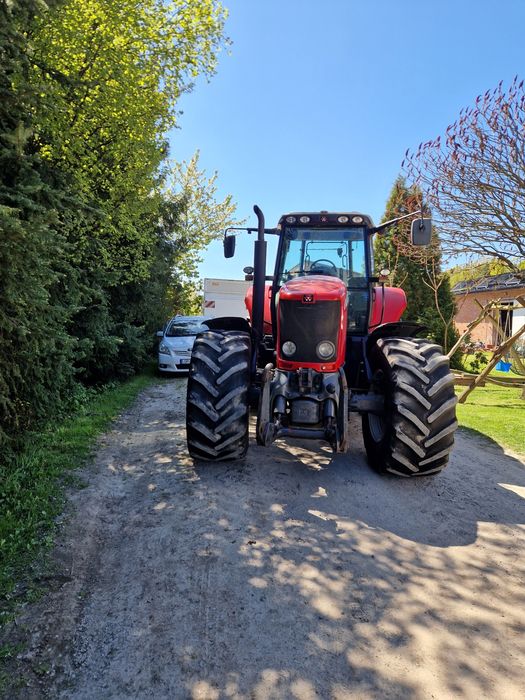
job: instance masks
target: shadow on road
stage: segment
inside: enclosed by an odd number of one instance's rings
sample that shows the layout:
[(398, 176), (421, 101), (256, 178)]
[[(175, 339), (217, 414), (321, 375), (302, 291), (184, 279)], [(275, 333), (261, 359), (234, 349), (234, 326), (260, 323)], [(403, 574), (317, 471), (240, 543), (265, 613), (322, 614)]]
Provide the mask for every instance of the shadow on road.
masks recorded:
[(439, 476), (410, 480), (379, 476), (366, 465), (358, 425), (351, 426), (355, 441), (347, 455), (333, 455), (328, 447), (306, 442), (277, 443), (267, 450), (252, 443), (245, 463), (194, 464), (186, 451), (184, 426), (185, 384), (183, 380), (152, 386), (98, 453), (89, 485), (77, 498), (79, 511), (63, 549), (72, 562), (73, 579), (30, 620), (35, 632), (34, 664), (50, 663), (55, 673), (46, 691), (54, 698), (190, 698), (194, 700), (296, 698), (302, 700), (364, 698), (467, 698), (524, 697), (523, 663), (525, 654), (522, 613), (525, 606), (525, 534), (525, 471), (522, 463), (505, 454), (494, 442), (481, 442), (470, 434), (459, 435), (450, 466)]
[[(246, 465), (196, 465), (195, 470), (202, 493), (213, 494), (204, 564), (213, 556), (210, 571), (232, 566), (229, 577), (219, 576), (215, 585), (215, 602), (228, 601), (230, 632), (235, 638), (216, 664), (211, 657), (209, 670), (187, 686), (195, 697), (222, 697), (227, 686), (241, 697), (414, 697), (493, 697), (507, 690), (511, 695), (523, 686), (522, 667), (514, 661), (525, 654), (520, 613), (525, 602), (523, 559), (511, 543), (516, 531), (507, 526), (525, 523), (525, 471), (521, 462), (504, 454), (496, 443), (480, 445), (473, 436), (461, 436), (448, 470), (434, 478), (407, 480), (382, 477), (369, 470), (359, 447), (346, 456), (332, 456), (329, 451), (309, 443), (278, 444), (268, 450), (253, 445)], [(218, 527), (229, 533), (239, 521), (243, 524), (239, 540), (231, 541)], [(224, 682), (225, 660), (233, 649), (229, 685)], [(226, 488), (246, 481), (246, 489)], [(229, 497), (221, 498), (220, 492), (225, 486)], [(231, 556), (232, 543), (240, 557)]]

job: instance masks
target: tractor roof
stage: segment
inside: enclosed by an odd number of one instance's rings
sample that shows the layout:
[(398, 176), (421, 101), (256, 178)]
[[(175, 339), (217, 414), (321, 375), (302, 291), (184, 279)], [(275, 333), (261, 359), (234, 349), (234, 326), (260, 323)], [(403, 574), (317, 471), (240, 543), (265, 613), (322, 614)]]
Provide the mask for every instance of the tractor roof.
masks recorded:
[[(288, 224), (309, 225), (345, 225), (346, 223), (350, 225), (357, 225), (363, 223), (368, 227), (373, 228), (374, 226), (371, 217), (363, 213), (355, 211), (347, 212), (337, 212), (319, 211), (317, 212), (292, 212), (284, 214), (280, 217), (278, 225), (281, 226)], [(339, 217), (348, 217), (348, 222), (343, 222), (339, 221)], [(303, 217), (308, 217), (309, 221), (302, 222), (299, 220)], [(290, 217), (294, 217), (296, 222), (286, 221)], [(356, 217), (361, 217), (363, 221), (352, 221)]]

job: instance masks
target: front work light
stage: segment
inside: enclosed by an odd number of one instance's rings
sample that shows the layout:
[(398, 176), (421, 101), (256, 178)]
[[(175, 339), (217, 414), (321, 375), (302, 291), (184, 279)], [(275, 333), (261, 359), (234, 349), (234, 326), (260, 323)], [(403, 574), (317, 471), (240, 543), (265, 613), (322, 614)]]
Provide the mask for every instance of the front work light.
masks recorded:
[(317, 354), (321, 359), (325, 360), (331, 357), (335, 354), (335, 345), (330, 341), (321, 341), (318, 345), (316, 349)]
[(296, 349), (296, 344), (291, 341), (285, 341), (282, 346), (282, 350), (283, 354), (287, 356), (291, 356), (295, 353)]

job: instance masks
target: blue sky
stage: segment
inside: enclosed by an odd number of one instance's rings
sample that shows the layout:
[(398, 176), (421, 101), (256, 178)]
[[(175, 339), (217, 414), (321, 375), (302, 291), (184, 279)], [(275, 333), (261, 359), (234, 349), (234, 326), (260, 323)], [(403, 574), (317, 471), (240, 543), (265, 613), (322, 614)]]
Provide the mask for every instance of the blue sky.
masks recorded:
[[(267, 226), (275, 226), (282, 212), (304, 210), (360, 210), (379, 220), (406, 150), (437, 136), (456, 118), (461, 108), (472, 104), (477, 95), (503, 80), (508, 84), (516, 74), (525, 77), (525, 0), (396, 0), (223, 0), (230, 13), (225, 32), (234, 41), (229, 54), (222, 52), (216, 76), (208, 83), (202, 80), (181, 101), (180, 128), (171, 135), (171, 156), (177, 160), (187, 160), (200, 148), (200, 165), (210, 172), (219, 171), (219, 195), (232, 194), (238, 205), (238, 216), (255, 225), (252, 205), (257, 202), (265, 213)], [(221, 242), (213, 242), (203, 254), (201, 277), (242, 278), (242, 267), (252, 263), (252, 237), (239, 237), (235, 259), (224, 260)], [(270, 252), (269, 274), (273, 265), (273, 249)]]

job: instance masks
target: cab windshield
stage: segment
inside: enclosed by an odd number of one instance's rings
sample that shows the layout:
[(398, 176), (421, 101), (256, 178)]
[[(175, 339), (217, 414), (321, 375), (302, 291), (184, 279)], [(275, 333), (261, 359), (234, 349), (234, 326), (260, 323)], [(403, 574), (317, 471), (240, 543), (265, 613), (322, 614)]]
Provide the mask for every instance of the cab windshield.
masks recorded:
[(310, 275), (324, 275), (337, 277), (343, 281), (348, 288), (363, 288), (367, 286), (365, 248), (365, 229), (360, 226), (346, 229), (292, 228), (285, 228), (280, 267), (277, 278), (280, 285), (296, 277)]

